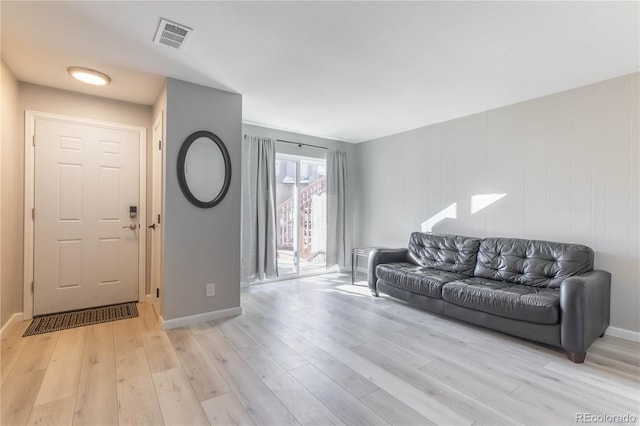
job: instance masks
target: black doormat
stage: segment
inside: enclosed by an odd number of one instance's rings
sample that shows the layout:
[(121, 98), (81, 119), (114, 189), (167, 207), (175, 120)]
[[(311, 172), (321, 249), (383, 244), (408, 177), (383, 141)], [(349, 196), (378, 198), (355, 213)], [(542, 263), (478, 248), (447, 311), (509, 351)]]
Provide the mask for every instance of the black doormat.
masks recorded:
[(138, 317), (138, 312), (136, 303), (126, 303), (124, 304), (114, 305), (77, 311), (48, 315), (35, 318), (22, 336), (24, 337), (78, 327), (113, 321), (129, 318)]

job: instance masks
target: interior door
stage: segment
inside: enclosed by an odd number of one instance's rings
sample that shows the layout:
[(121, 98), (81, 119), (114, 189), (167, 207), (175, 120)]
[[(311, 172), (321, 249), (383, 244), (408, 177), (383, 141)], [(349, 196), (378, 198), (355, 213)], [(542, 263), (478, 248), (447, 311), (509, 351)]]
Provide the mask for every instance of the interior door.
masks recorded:
[(35, 137), (34, 288), (34, 315), (38, 315), (138, 300), (138, 248), (139, 232), (137, 210), (139, 206), (139, 132), (127, 130), (120, 130), (94, 125), (39, 117), (36, 121)]

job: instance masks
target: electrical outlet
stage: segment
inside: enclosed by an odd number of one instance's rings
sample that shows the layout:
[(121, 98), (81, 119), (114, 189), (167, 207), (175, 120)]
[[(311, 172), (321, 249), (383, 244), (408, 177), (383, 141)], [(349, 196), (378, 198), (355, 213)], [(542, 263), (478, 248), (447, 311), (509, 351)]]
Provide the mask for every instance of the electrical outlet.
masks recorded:
[(215, 283), (208, 283), (210, 284), (206, 284), (206, 296), (209, 297), (214, 296), (215, 294)]

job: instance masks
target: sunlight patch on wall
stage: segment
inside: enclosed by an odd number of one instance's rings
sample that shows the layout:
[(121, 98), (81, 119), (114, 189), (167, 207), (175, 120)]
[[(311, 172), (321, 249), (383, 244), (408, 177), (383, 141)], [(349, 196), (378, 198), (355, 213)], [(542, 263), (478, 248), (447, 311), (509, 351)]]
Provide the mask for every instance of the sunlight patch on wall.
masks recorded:
[(471, 214), (474, 214), (501, 199), (507, 195), (506, 193), (498, 194), (500, 193), (492, 193), (490, 194), (480, 194), (472, 196), (471, 201)]
[(421, 232), (431, 232), (434, 226), (446, 219), (456, 219), (457, 215), (457, 203), (453, 203), (430, 218), (426, 221), (421, 224)]

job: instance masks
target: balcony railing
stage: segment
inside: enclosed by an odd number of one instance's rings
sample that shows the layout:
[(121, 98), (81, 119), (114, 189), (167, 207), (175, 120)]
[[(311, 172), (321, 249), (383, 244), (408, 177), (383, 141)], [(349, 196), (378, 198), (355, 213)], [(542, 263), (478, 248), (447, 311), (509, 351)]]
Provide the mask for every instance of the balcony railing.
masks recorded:
[[(300, 191), (300, 216), (299, 233), (301, 240), (301, 245), (300, 258), (309, 258), (312, 254), (312, 222), (313, 196), (323, 194), (326, 190), (326, 177), (322, 177)], [(295, 209), (294, 196), (277, 205), (277, 214), (278, 222), (277, 237), (278, 249), (287, 250), (295, 250), (294, 245)]]

